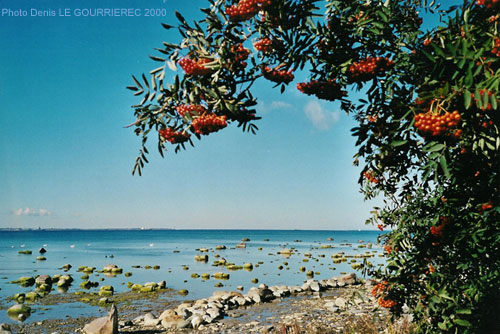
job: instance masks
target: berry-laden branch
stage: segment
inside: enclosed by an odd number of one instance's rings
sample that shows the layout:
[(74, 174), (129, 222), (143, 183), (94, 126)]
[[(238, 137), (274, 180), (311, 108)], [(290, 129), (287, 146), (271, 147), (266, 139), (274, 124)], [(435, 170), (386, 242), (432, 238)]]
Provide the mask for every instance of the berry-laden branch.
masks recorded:
[[(180, 39), (178, 44), (164, 42), (159, 55), (150, 57), (162, 65), (151, 71), (149, 79), (144, 75), (127, 88), (142, 98), (135, 108), (134, 131), (143, 141), (133, 172), (140, 172), (145, 165), (148, 137), (157, 136), (159, 154), (172, 147), (177, 152), (198, 140), (204, 139), (234, 124), (249, 132), (256, 133), (257, 102), (250, 90), (257, 80), (269, 80), (283, 91), (295, 87), (304, 94), (328, 101), (340, 101), (341, 108), (359, 123), (352, 130), (358, 150), (354, 164), (362, 163), (361, 190), (368, 200), (381, 193), (385, 198), (385, 206), (374, 210), (374, 216), (368, 222), (387, 232), (381, 236), (387, 262), (385, 268), (372, 268), (367, 261), (360, 268), (381, 280), (373, 292), (381, 307), (388, 308), (395, 315), (401, 314), (404, 304), (410, 308), (420, 333), (487, 333), (499, 311), (500, 225), (500, 117), (497, 98), (500, 82), (500, 37), (498, 33), (499, 3), (487, 0), (462, 1), (441, 17), (441, 26), (423, 32), (420, 11), (433, 11), (438, 8), (417, 0), (384, 1), (346, 0), (256, 0), (210, 1), (210, 7), (202, 9), (204, 18), (191, 24), (178, 12)], [(293, 84), (296, 72), (310, 71), (306, 81)], [(178, 71), (171, 83), (164, 82), (168, 71)], [(353, 99), (355, 89), (364, 96), (358, 100)]]

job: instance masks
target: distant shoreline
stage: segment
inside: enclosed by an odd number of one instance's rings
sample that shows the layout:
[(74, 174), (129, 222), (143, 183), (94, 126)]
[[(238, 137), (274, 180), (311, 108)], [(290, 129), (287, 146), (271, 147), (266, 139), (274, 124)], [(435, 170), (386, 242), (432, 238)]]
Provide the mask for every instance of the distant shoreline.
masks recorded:
[(5, 231), (217, 231), (221, 230), (228, 231), (310, 231), (347, 232), (380, 232), (376, 229), (333, 229), (329, 230), (313, 229), (228, 229), (224, 228), (216, 229), (218, 228), (206, 229), (187, 229), (165, 228), (91, 228), (87, 229), (83, 228), (17, 228), (13, 227), (11, 228), (0, 228), (0, 232)]

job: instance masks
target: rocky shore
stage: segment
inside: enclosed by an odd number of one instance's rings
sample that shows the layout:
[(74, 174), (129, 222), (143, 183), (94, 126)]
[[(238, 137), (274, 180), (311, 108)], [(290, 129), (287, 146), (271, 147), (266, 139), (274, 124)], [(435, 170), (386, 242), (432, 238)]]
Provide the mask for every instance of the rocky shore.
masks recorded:
[(0, 334), (63, 334), (67, 333), (104, 334), (130, 333), (137, 334), (178, 333), (194, 332), (201, 333), (351, 333), (354, 325), (361, 319), (371, 318), (370, 325), (377, 332), (383, 333), (387, 325), (388, 312), (379, 307), (375, 298), (371, 296), (370, 292), (374, 283), (370, 280), (359, 280), (354, 273), (325, 280), (309, 280), (300, 286), (268, 286), (264, 284), (252, 288), (245, 294), (234, 291), (215, 291), (211, 297), (182, 303), (178, 305), (173, 305), (160, 313), (156, 311), (137, 314), (128, 311), (123, 314), (113, 305), (107, 317), (95, 319), (74, 319), (46, 321), (38, 324), (16, 325), (0, 330)]

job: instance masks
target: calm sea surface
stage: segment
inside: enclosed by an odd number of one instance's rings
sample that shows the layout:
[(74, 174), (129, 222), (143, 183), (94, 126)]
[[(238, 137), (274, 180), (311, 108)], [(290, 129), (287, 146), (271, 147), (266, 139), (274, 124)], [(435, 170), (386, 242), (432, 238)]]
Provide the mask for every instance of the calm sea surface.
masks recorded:
[[(79, 266), (90, 266), (100, 270), (107, 264), (115, 264), (126, 272), (132, 272), (131, 278), (122, 274), (115, 277), (107, 277), (96, 272), (90, 275), (90, 281), (98, 281), (100, 285), (112, 285), (116, 292), (128, 291), (127, 282), (140, 283), (166, 281), (168, 288), (189, 290), (188, 300), (210, 296), (216, 289), (233, 290), (241, 284), (247, 290), (254, 285), (251, 280), (258, 277), (260, 283), (271, 285), (299, 285), (307, 278), (304, 272), (300, 272), (299, 267), (303, 266), (317, 273), (314, 279), (325, 279), (344, 272), (353, 272), (350, 261), (334, 264), (331, 255), (341, 252), (351, 255), (359, 255), (369, 252), (376, 256), (369, 259), (373, 264), (383, 263), (382, 250), (377, 243), (378, 231), (326, 231), (286, 230), (80, 230), (42, 231), (0, 231), (0, 304), (4, 309), (0, 311), (0, 322), (15, 322), (7, 316), (6, 307), (16, 303), (7, 299), (16, 293), (33, 291), (35, 286), (24, 288), (9, 282), (23, 276), (70, 274), (75, 280), (67, 293), (79, 291), (82, 273), (77, 271)], [(98, 308), (81, 303), (73, 303), (43, 307), (33, 304), (34, 312), (26, 321), (39, 321), (43, 319), (98, 315)], [(251, 272), (243, 270), (230, 271), (223, 267), (212, 266), (217, 254), (238, 266), (250, 262), (255, 265)], [(213, 287), (218, 281), (211, 278), (205, 281), (200, 278), (192, 278), (191, 274), (222, 272), (230, 272), (230, 280), (222, 281), (224, 288)], [(208, 248), (209, 262), (194, 262), (194, 256), (200, 253), (198, 248)], [(297, 249), (288, 259), (276, 253), (285, 248)], [(41, 246), (47, 250), (45, 261), (35, 261)], [(250, 239), (246, 244), (246, 248), (234, 248), (244, 238)], [(68, 262), (73, 268), (66, 273), (59, 268)], [(19, 250), (32, 250), (32, 255), (19, 254)], [(145, 265), (160, 266), (159, 270), (145, 269)], [(226, 250), (215, 250), (216, 245), (226, 245)], [(372, 242), (372, 248), (364, 247)], [(310, 253), (312, 257), (306, 257), (304, 253)], [(257, 262), (264, 262), (256, 268)], [(356, 262), (363, 262), (357, 257)], [(98, 291), (99, 287), (90, 290)]]

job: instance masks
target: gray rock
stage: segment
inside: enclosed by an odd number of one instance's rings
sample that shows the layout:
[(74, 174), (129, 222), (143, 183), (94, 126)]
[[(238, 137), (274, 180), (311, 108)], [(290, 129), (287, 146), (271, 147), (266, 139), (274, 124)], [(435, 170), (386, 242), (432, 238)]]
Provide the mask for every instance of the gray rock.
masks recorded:
[(116, 306), (113, 304), (109, 313), (107, 317), (98, 318), (94, 320), (88, 324), (84, 326), (83, 331), (87, 334), (118, 334), (118, 314)]
[(309, 284), (310, 290), (315, 292), (319, 292), (321, 289), (319, 283), (316, 281), (312, 280)]
[(9, 324), (3, 323), (0, 324), (0, 329), (3, 330), (9, 330), (11, 329)]
[(157, 326), (159, 323), (160, 325), (161, 320), (156, 318), (152, 313), (146, 313), (144, 316), (143, 321), (143, 325), (146, 326)]
[(195, 329), (197, 329), (202, 323), (203, 325), (204, 320), (202, 316), (200, 315), (193, 315), (190, 322), (192, 327)]
[(340, 297), (335, 300), (335, 305), (340, 308), (345, 308), (346, 306), (347, 301), (344, 298)]
[(339, 283), (344, 283), (347, 285), (356, 284), (357, 282), (357, 278), (355, 273), (351, 273), (339, 277), (337, 281), (338, 281), (339, 285), (341, 284)]
[(45, 284), (51, 285), (52, 284), (52, 280), (51, 276), (47, 275), (41, 275), (37, 277), (36, 276), (35, 283), (36, 285), (40, 285)]
[(159, 289), (165, 289), (167, 284), (168, 283), (164, 280), (161, 281), (157, 283)]
[(209, 308), (206, 310), (206, 314), (207, 314), (213, 319), (217, 319), (221, 317), (221, 313), (219, 309), (213, 308)]
[(0, 334), (12, 334), (12, 332), (8, 330), (0, 330)]

